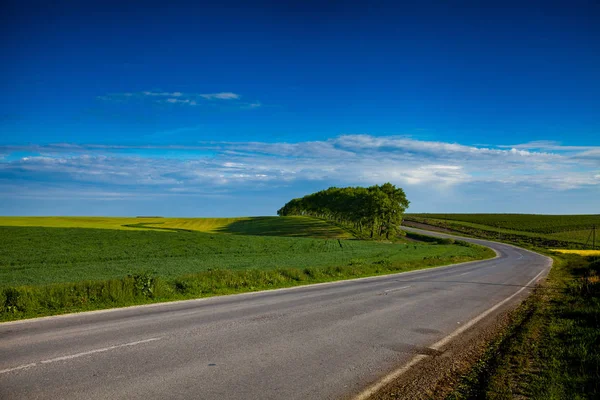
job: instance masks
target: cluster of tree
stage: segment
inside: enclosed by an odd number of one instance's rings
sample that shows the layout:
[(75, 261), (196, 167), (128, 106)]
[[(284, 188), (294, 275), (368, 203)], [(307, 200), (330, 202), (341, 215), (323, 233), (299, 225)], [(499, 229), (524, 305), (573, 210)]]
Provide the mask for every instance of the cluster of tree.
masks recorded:
[(371, 237), (377, 235), (389, 238), (398, 232), (404, 211), (408, 208), (409, 203), (402, 188), (398, 188), (390, 183), (386, 183), (380, 186), (376, 185), (369, 187), (352, 187), (340, 188), (334, 187), (292, 200), (285, 204), (277, 213), (281, 216), (300, 215), (317, 217), (334, 221), (344, 225), (350, 226), (362, 232), (370, 232)]

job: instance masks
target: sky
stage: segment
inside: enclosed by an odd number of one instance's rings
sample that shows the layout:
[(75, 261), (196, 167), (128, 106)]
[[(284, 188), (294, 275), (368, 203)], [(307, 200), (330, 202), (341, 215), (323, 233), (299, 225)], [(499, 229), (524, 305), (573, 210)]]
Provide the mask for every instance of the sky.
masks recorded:
[(287, 200), (332, 186), (363, 186), (390, 182), (404, 189), (411, 204), (409, 212), (506, 212), (563, 214), (600, 213), (600, 3), (596, 1), (367, 1), (271, 1), (235, 2), (71, 1), (41, 2), (4, 0), (0, 6), (0, 196), (0, 215), (101, 215), (226, 216), (273, 215)]

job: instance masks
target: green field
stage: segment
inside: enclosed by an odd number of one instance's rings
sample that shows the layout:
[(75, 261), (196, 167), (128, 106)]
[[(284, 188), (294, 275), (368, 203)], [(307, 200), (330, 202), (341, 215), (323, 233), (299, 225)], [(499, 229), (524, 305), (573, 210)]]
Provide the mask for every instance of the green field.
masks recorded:
[(477, 224), (518, 231), (526, 231), (547, 234), (577, 230), (588, 230), (593, 225), (600, 225), (600, 214), (590, 215), (547, 215), (525, 214), (407, 214), (408, 217), (416, 217), (468, 222)]
[(171, 278), (212, 269), (226, 269), (230, 270), (321, 267), (344, 265), (361, 260), (366, 263), (381, 262), (397, 263), (419, 261), (426, 257), (459, 257), (476, 255), (473, 248), (463, 246), (416, 244), (391, 244), (354, 240), (321, 239), (213, 234), (198, 232), (183, 232), (131, 231), (69, 228), (9, 227), (0, 227), (0, 240), (4, 244), (0, 249), (0, 286), (38, 285), (52, 283), (119, 278), (135, 272), (149, 271), (158, 276)]
[[(560, 247), (561, 243), (568, 248), (572, 243), (575, 247), (585, 244), (589, 237), (593, 225), (600, 227), (600, 215), (545, 215), (523, 214), (407, 214), (404, 221), (424, 223), (447, 228), (468, 234), (478, 231), (486, 231), (497, 234), (487, 237), (499, 239), (512, 235), (523, 237), (522, 242), (528, 242), (545, 247), (551, 246), (554, 241), (554, 247)], [(598, 236), (596, 242), (600, 242)]]
[[(491, 250), (462, 243), (436, 242), (386, 243), (353, 239), (350, 233), (323, 220), (304, 217), (263, 217), (231, 219), (156, 219), (148, 222), (143, 219), (91, 218), (4, 218), (14, 225), (38, 225), (42, 223), (70, 227), (0, 226), (0, 320), (6, 320), (76, 311), (241, 292), (397, 272), (490, 257), (494, 255)], [(80, 221), (83, 226), (102, 226), (104, 229), (71, 227)]]

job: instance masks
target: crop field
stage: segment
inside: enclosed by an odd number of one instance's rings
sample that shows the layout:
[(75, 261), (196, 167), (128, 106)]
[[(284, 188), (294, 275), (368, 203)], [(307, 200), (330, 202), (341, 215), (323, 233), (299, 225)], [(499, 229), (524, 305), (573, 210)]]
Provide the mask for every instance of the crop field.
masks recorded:
[[(549, 244), (555, 241), (582, 245), (587, 242), (593, 225), (600, 227), (600, 215), (545, 215), (523, 214), (407, 214), (404, 219), (408, 221), (430, 223), (440, 226), (446, 226), (452, 229), (457, 228), (464, 231), (473, 230), (489, 231), (509, 235), (519, 235), (525, 237), (545, 239)], [(597, 245), (600, 240), (597, 236)]]
[(548, 234), (567, 231), (588, 230), (594, 224), (600, 226), (600, 214), (592, 215), (547, 215), (525, 214), (408, 214), (406, 216), (468, 222), (477, 224), (518, 231), (525, 231)]
[(228, 218), (170, 218), (148, 217), (138, 218), (116, 217), (0, 217), (0, 226), (42, 227), (63, 228), (82, 228), (132, 230), (153, 230), (157, 229), (186, 230), (203, 232), (254, 235), (262, 235), (329, 238), (353, 238), (351, 234), (345, 230), (322, 220), (308, 217), (250, 217)]

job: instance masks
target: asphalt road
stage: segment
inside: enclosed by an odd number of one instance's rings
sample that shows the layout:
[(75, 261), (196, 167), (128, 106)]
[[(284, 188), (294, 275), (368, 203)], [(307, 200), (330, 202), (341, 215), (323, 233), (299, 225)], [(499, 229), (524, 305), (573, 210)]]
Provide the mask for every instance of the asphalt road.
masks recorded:
[(393, 275), (271, 291), (72, 315), (0, 324), (0, 399), (317, 399), (346, 397), (358, 394), (390, 373), (420, 357), (434, 356), (442, 346), (484, 313), (499, 304), (510, 305), (527, 294), (533, 284), (544, 276), (552, 263), (548, 258), (528, 251), (502, 244), (468, 239), (492, 247), (500, 256), (491, 260)]

